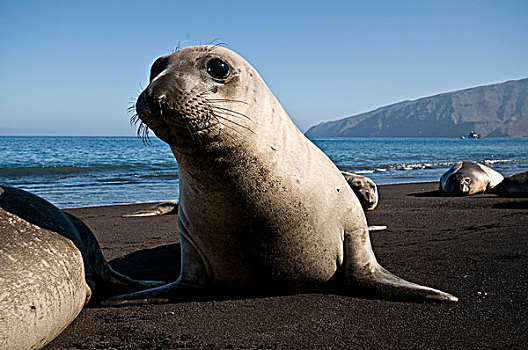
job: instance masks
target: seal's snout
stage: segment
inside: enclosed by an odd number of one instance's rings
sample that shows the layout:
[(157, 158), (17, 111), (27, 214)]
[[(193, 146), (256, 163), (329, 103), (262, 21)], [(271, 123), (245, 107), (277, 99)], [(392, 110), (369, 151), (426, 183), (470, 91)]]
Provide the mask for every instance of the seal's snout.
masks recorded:
[(470, 190), (471, 180), (469, 177), (465, 176), (457, 176), (456, 178), (457, 182), (459, 195), (465, 195), (469, 194)]
[(470, 190), (471, 179), (467, 178), (464, 178), (460, 183), (460, 191), (464, 194), (469, 194)]
[(377, 190), (373, 187), (372, 187), (369, 192), (368, 195), (368, 201), (369, 207), (368, 205), (367, 210), (372, 210), (376, 207), (378, 198), (376, 191)]
[[(177, 83), (172, 81), (168, 75), (158, 75), (153, 78), (154, 79), (138, 98), (136, 105), (136, 110), (139, 116), (144, 122), (148, 124), (148, 119), (155, 117), (173, 117), (177, 119), (181, 116), (178, 112), (179, 99), (180, 101), (182, 93)], [(152, 75), (157, 74), (157, 73), (154, 66)]]
[(453, 174), (450, 179), (449, 183), (452, 190), (450, 191), (455, 195), (460, 195), (458, 196), (467, 195), (470, 193), (471, 180), (469, 177), (465, 176), (462, 174), (456, 173), (458, 174)]
[(169, 87), (175, 85), (171, 78), (168, 70), (169, 66), (170, 56), (162, 56), (153, 63), (150, 70), (149, 85), (141, 94), (136, 103), (136, 110), (139, 116), (145, 123), (148, 118), (155, 116), (167, 116), (174, 113), (174, 109), (170, 107), (167, 96), (174, 94)]

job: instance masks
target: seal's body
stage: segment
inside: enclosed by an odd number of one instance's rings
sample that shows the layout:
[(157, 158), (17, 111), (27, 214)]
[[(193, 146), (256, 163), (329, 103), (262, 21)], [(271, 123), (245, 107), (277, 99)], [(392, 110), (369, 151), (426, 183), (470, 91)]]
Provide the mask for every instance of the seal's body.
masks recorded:
[(500, 196), (507, 197), (528, 197), (528, 172), (521, 173), (515, 174), (507, 177), (489, 192)]
[(504, 178), (500, 173), (484, 165), (478, 163), (465, 161), (463, 162), (458, 162), (440, 177), (440, 189), (447, 194), (455, 196), (471, 195), (484, 192), (493, 188), (501, 182)]
[(180, 200), (178, 210), (178, 224), (182, 253), (182, 265), (179, 279), (163, 287), (113, 298), (108, 303), (119, 304), (161, 300), (176, 300), (183, 296), (195, 293), (196, 288), (206, 289), (211, 286), (228, 290), (254, 289), (274, 291), (322, 286), (333, 280), (349, 290), (356, 289), (389, 298), (420, 299), (455, 301), (455, 297), (443, 292), (404, 281), (388, 272), (378, 264), (372, 251), (365, 215), (357, 198), (341, 173), (327, 157), (297, 129), (256, 71), (242, 58), (230, 50), (215, 46), (200, 46), (187, 48), (157, 60), (152, 67), (150, 84), (137, 100), (138, 117), (163, 140), (169, 144), (178, 162), (180, 174)]
[(25, 191), (8, 186), (0, 186), (0, 326), (0, 349), (38, 349), (47, 344), (72, 322), (94, 293), (105, 295), (111, 292), (142, 289), (161, 284), (157, 282), (135, 281), (112, 270), (102, 255), (97, 241), (87, 226), (74, 216), (62, 211), (43, 199)]
[[(0, 349), (30, 349), (41, 348), (53, 339), (74, 320), (91, 296), (91, 291), (85, 281), (82, 257), (79, 251), (69, 240), (50, 231), (35, 226), (15, 215), (0, 209), (0, 278)], [(9, 231), (10, 235), (2, 234)]]

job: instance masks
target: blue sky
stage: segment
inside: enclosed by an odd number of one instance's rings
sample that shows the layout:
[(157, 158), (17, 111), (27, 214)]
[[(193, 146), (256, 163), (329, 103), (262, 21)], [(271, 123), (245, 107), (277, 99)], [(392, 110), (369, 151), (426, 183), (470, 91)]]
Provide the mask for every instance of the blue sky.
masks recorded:
[(0, 96), (0, 135), (135, 135), (135, 129), (129, 125), (127, 108), (148, 81), (148, 70), (155, 58), (171, 52), (180, 42), (182, 46), (222, 42), (246, 58), (259, 72), (301, 130), (323, 121), (334, 120), (400, 101), (486, 84), (528, 77), (528, 1), (463, 1), (290, 1), (284, 4), (278, 1), (11, 1), (0, 0), (1, 85)]

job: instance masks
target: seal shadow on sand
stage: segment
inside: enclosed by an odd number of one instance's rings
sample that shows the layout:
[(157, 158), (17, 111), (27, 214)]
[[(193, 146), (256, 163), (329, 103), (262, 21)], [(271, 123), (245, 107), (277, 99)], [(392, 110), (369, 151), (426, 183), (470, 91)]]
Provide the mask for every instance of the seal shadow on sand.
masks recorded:
[[(493, 204), (491, 208), (500, 209), (528, 209), (528, 200), (524, 200), (520, 201), (509, 201), (498, 203)], [(431, 198), (435, 197), (454, 198), (462, 198), (460, 197), (453, 197), (438, 189), (437, 190), (424, 192), (410, 193), (405, 196)], [(485, 193), (482, 193), (469, 196), (463, 196), (463, 198), (499, 198), (499, 197)], [(515, 198), (514, 196), (510, 198)]]
[(110, 265), (115, 269), (123, 273), (129, 273), (131, 277), (142, 276), (150, 276), (155, 280), (167, 282), (171, 282), (175, 280), (179, 277), (181, 258), (181, 250), (179, 242), (160, 246), (149, 249), (144, 249), (130, 253), (124, 256), (109, 261)]
[(524, 200), (522, 201), (509, 202), (505, 202), (497, 203), (492, 205), (492, 208), (499, 209), (528, 209), (528, 200)]
[[(160, 281), (171, 283), (179, 277), (181, 262), (181, 247), (179, 243), (174, 243), (160, 246), (149, 249), (143, 249), (109, 261), (110, 265), (117, 271), (124, 273), (133, 278), (139, 278), (148, 277)], [(257, 299), (263, 297), (286, 296), (284, 295), (298, 294), (300, 291), (275, 291), (271, 290), (236, 293), (229, 293), (213, 290), (203, 293), (197, 293), (195, 296), (183, 297), (178, 301), (170, 301), (174, 303), (193, 301), (217, 301), (226, 300)], [(334, 285), (320, 287), (316, 290), (308, 290), (301, 291), (308, 293), (330, 293), (347, 295)], [(101, 307), (98, 305), (92, 304), (88, 304), (87, 307)], [(368, 295), (357, 294), (368, 299)]]
[[(149, 278), (170, 283), (177, 279), (179, 276), (181, 264), (181, 247), (179, 243), (174, 243), (160, 246), (149, 249), (143, 249), (109, 261), (110, 265), (116, 270), (132, 278), (141, 279)], [(172, 300), (173, 303), (193, 301), (210, 301), (233, 300), (266, 298), (271, 297), (284, 296), (302, 293), (329, 294), (351, 296), (333, 280), (328, 285), (319, 287), (312, 289), (309, 288), (301, 290), (263, 290), (259, 291), (253, 290), (239, 293), (216, 291), (213, 289), (203, 293), (199, 293), (193, 296), (185, 297), (178, 301)], [(379, 300), (377, 296), (364, 293), (360, 291), (356, 291), (355, 296), (365, 299)], [(93, 304), (89, 304), (85, 307), (100, 307), (99, 305)], [(392, 301), (399, 301), (396, 298)]]
[(455, 196), (448, 194), (443, 191), (439, 189), (436, 189), (438, 190), (423, 192), (419, 192), (406, 194), (406, 196), (419, 197), (423, 197), (430, 198), (434, 197), (453, 198), (497, 198), (497, 196), (493, 195), (488, 194), (490, 193), (480, 193), (471, 195), (459, 196)]
[(438, 190), (423, 192), (411, 193), (407, 194), (407, 196), (418, 197), (448, 197), (448, 195), (444, 192), (439, 189), (436, 189)]

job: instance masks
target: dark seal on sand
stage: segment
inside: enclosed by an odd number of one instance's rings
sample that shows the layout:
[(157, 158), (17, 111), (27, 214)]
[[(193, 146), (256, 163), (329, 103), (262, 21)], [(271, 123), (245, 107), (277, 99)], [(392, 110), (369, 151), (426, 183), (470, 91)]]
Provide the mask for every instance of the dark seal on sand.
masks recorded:
[(506, 178), (491, 190), (489, 192), (500, 196), (507, 197), (528, 197), (528, 172), (523, 172), (506, 177)]
[(97, 242), (89, 228), (79, 219), (57, 208), (45, 200), (28, 192), (8, 186), (0, 186), (0, 349), (40, 349), (52, 340), (70, 324), (93, 295), (110, 295), (127, 291), (136, 291), (161, 284), (159, 282), (137, 281), (115, 272), (104, 258)]

